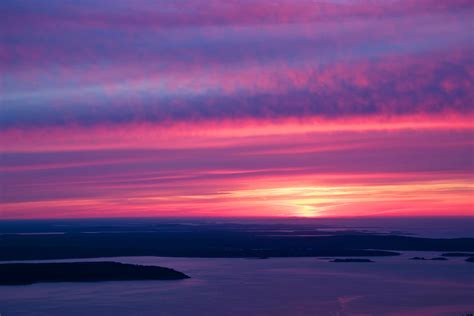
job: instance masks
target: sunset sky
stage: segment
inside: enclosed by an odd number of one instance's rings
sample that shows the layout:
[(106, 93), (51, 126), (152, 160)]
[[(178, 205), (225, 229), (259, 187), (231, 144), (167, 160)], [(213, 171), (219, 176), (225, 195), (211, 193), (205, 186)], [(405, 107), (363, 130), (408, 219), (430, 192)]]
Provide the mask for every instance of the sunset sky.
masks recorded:
[(473, 215), (474, 157), (474, 0), (174, 0), (60, 0), (38, 1), (1, 0), (0, 9), (0, 218), (132, 217), (141, 216), (302, 216), (306, 217), (375, 216)]

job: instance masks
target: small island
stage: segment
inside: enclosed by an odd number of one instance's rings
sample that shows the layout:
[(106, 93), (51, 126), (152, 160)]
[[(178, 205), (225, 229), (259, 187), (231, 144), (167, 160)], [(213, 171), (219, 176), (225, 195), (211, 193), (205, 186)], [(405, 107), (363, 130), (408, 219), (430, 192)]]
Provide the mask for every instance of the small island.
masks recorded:
[(428, 259), (424, 257), (412, 257), (414, 258), (410, 258), (410, 260), (429, 260), (440, 261), (444, 261), (449, 260), (443, 257), (436, 257), (429, 259)]
[(190, 278), (186, 274), (169, 268), (154, 266), (145, 266), (112, 262), (73, 262), (69, 263), (22, 263), (0, 264), (0, 285), (26, 285), (43, 282), (86, 282), (109, 281), (146, 280), (177, 280)]
[(447, 257), (469, 257), (474, 256), (474, 253), (455, 252), (450, 252), (452, 253), (444, 253), (440, 256)]
[(347, 259), (335, 259), (330, 261), (330, 262), (341, 263), (348, 263), (352, 262), (356, 263), (360, 263), (375, 262), (369, 259), (353, 258), (349, 258)]
[(425, 260), (440, 261), (445, 261), (449, 259), (442, 257), (434, 257), (430, 259), (428, 259), (424, 257), (412, 257), (414, 258), (410, 258), (410, 260), (423, 260), (421, 261)]
[(472, 257), (470, 257), (465, 260), (467, 262), (472, 262), (470, 263), (474, 262), (474, 256)]
[(263, 260), (271, 258), (267, 256), (257, 256), (255, 257), (248, 257), (244, 259), (246, 259), (255, 260), (253, 259), (258, 260)]
[(439, 261), (447, 261), (448, 259), (444, 257), (433, 257), (435, 258), (431, 258), (430, 260)]

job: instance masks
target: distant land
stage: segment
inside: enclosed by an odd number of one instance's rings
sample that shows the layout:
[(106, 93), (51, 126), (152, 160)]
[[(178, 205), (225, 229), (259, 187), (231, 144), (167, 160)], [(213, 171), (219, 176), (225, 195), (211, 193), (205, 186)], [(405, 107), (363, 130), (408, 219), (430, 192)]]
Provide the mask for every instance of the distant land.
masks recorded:
[(459, 252), (456, 252), (452, 253), (443, 253), (442, 256), (445, 257), (469, 257), (473, 256), (474, 258), (474, 253), (467, 253)]
[(190, 278), (182, 272), (167, 268), (154, 266), (145, 266), (112, 262), (73, 262), (71, 263), (22, 263), (0, 264), (0, 285), (25, 285), (43, 282), (86, 282), (109, 281), (144, 280), (176, 280)]
[(335, 259), (330, 261), (330, 262), (339, 263), (368, 263), (375, 262), (369, 259), (353, 258), (349, 258), (347, 259)]
[(410, 260), (419, 260), (424, 261), (424, 260), (441, 261), (445, 261), (449, 259), (442, 257), (436, 257), (428, 259), (429, 258), (421, 257), (412, 257), (414, 258), (410, 258)]
[(42, 230), (35, 226), (36, 230), (30, 234), (27, 229), (0, 233), (0, 260), (6, 261), (17, 260), (62, 259), (132, 256), (195, 257), (222, 258), (257, 258), (280, 257), (358, 257), (391, 256), (399, 255), (398, 251), (474, 252), (474, 238), (426, 238), (393, 234), (367, 232), (354, 229), (320, 228), (313, 225), (271, 224), (245, 225), (222, 223), (206, 224), (184, 223), (155, 223), (149, 226), (116, 226), (98, 221), (95, 226), (75, 225), (55, 225), (53, 230)]

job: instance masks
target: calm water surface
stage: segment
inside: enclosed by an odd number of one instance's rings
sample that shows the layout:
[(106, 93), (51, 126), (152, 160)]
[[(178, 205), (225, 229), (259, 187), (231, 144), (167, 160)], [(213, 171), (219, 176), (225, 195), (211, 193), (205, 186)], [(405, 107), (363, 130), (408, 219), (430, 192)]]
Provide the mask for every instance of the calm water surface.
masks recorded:
[[(19, 315), (235, 315), (462, 315), (474, 311), (474, 264), (465, 262), (463, 258), (451, 258), (447, 261), (418, 261), (408, 260), (413, 256), (435, 257), (440, 253), (408, 252), (399, 257), (373, 258), (376, 263), (332, 263), (316, 258), (226, 259), (135, 257), (96, 259), (86, 259), (90, 261), (104, 260), (171, 267), (191, 275), (192, 279), (177, 281), (139, 281), (83, 283), (47, 283), (24, 286), (0, 286), (0, 312), (2, 316)], [(60, 261), (85, 261), (81, 260), (55, 260)]]

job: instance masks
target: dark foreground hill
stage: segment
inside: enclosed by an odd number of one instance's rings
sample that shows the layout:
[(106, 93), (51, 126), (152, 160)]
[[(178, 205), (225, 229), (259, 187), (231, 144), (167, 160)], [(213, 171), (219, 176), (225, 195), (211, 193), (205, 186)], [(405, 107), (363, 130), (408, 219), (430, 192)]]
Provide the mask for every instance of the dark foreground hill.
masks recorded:
[(182, 272), (167, 268), (154, 266), (145, 266), (112, 262), (73, 262), (71, 263), (28, 263), (0, 264), (0, 285), (24, 285), (42, 282), (83, 282), (106, 281), (145, 280), (176, 280), (190, 278)]

